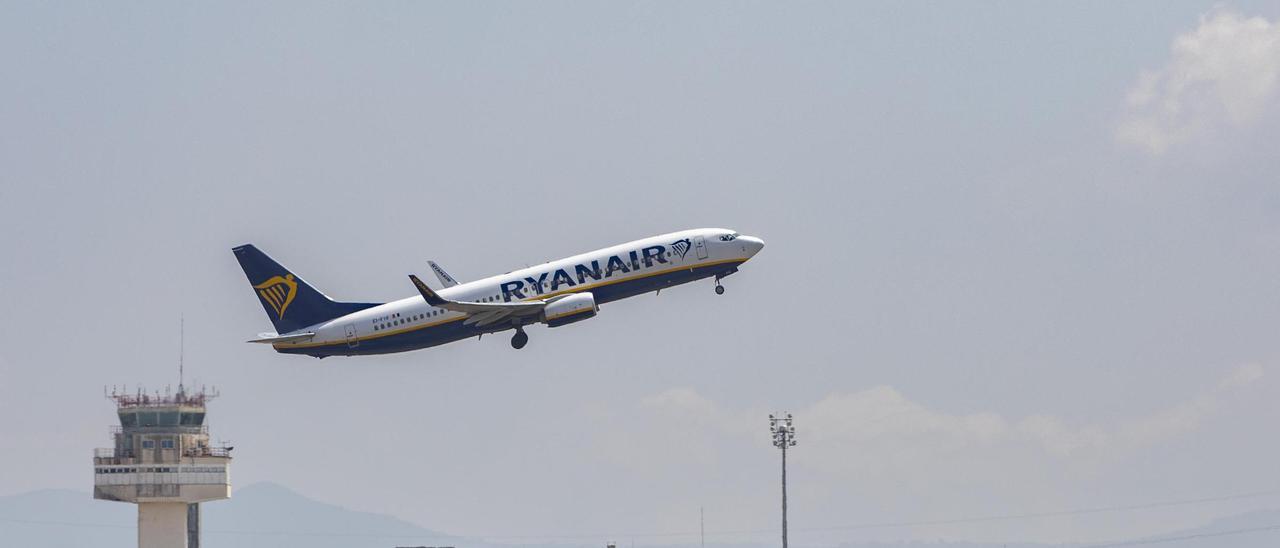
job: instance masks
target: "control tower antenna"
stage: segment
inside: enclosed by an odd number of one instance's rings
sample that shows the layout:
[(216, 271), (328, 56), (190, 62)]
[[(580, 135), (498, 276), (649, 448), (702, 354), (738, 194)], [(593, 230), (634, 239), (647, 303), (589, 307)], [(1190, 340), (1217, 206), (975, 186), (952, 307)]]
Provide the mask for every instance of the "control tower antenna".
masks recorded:
[(185, 314), (180, 315), (180, 348), (179, 371), (180, 375), (178, 389), (178, 394), (184, 394), (184, 368), (185, 346)]

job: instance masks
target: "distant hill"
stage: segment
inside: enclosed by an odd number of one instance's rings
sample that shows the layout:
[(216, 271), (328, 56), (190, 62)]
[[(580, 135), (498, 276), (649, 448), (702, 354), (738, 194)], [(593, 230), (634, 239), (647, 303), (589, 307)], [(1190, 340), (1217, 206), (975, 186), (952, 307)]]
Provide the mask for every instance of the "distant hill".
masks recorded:
[[(213, 503), (203, 506), (204, 526), (203, 543), (205, 548), (319, 548), (365, 546), (387, 547), (401, 545), (456, 546), (475, 546), (455, 537), (432, 531), (390, 516), (350, 510), (309, 499), (280, 485), (261, 483), (236, 490), (231, 501)], [(136, 546), (136, 510), (132, 505), (94, 500), (89, 493), (66, 490), (45, 490), (0, 498), (0, 546), (44, 548), (71, 548), (91, 546), (95, 548), (131, 548)]]
[(77, 548), (89, 546), (108, 548), (136, 547), (136, 511), (131, 505), (94, 500), (90, 493), (66, 490), (44, 490), (0, 498), (0, 546), (26, 546), (44, 548)]
[(1109, 547), (1198, 548), (1273, 548), (1280, 545), (1280, 511), (1268, 510), (1247, 513), (1216, 520), (1204, 526), (1151, 537), (1103, 543), (1073, 544), (1051, 544), (1018, 542), (996, 543), (941, 542), (861, 543), (842, 543), (838, 548), (1094, 548)]
[[(312, 500), (277, 484), (258, 483), (236, 491), (232, 500), (204, 506), (205, 527), (204, 548), (309, 548), (423, 546), (455, 546), (459, 548), (511, 548), (506, 546), (447, 535), (390, 516), (356, 511)], [(43, 548), (130, 548), (136, 545), (136, 511), (132, 505), (94, 500), (88, 493), (66, 490), (45, 490), (0, 498), (0, 546)], [(1219, 519), (1203, 527), (1133, 541), (1130, 545), (1178, 548), (1271, 548), (1280, 545), (1280, 511), (1260, 511)], [(844, 543), (838, 548), (1087, 548), (1093, 545), (1060, 545), (1021, 543), (901, 542), (897, 543)], [(597, 548), (595, 544), (526, 546), (523, 548)], [(716, 544), (711, 548), (766, 548), (758, 544)], [(1244, 530), (1256, 531), (1227, 535), (1220, 533)], [(692, 546), (668, 545), (663, 548), (696, 548)]]
[(426, 529), (400, 519), (380, 514), (355, 511), (309, 499), (280, 485), (269, 483), (258, 483), (236, 491), (232, 501), (209, 504), (202, 508), (206, 526), (202, 540), (207, 548), (330, 547), (418, 545), (437, 546), (458, 546), (462, 539)]
[(1280, 546), (1280, 511), (1267, 510), (1251, 512), (1219, 519), (1212, 522), (1205, 526), (1178, 532), (1133, 541), (1132, 545), (1177, 548), (1259, 548)]

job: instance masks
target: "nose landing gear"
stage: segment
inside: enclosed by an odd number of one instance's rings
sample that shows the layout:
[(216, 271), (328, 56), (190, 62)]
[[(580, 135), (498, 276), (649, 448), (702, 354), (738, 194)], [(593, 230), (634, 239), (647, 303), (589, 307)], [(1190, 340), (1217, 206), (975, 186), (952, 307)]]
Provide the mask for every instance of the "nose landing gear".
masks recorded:
[(529, 338), (522, 328), (517, 328), (516, 332), (511, 339), (511, 346), (515, 349), (522, 349), (527, 343)]
[(715, 287), (715, 293), (718, 295), (723, 295), (725, 291), (725, 288), (717, 282), (716, 286)]

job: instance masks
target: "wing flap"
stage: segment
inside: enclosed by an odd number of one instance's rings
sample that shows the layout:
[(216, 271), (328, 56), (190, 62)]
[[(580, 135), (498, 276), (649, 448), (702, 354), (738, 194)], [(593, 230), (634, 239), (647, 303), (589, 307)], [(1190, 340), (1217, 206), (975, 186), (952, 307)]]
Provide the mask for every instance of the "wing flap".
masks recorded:
[(474, 325), (478, 327), (482, 327), (496, 323), (512, 315), (511, 311), (501, 310), (492, 310), (471, 315), (464, 321), (464, 325)]

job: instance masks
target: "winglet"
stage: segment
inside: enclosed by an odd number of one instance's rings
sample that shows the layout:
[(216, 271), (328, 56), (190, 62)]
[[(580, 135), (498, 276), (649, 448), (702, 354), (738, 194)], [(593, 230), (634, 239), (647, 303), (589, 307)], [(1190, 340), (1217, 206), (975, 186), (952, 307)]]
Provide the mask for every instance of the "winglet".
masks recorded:
[(410, 274), (409, 277), (425, 300), (429, 304), (433, 306), (441, 306), (447, 302), (438, 295), (415, 275)]
[(433, 271), (443, 287), (448, 288), (457, 285), (457, 281), (453, 278), (436, 263), (434, 261), (428, 260), (428, 264)]

